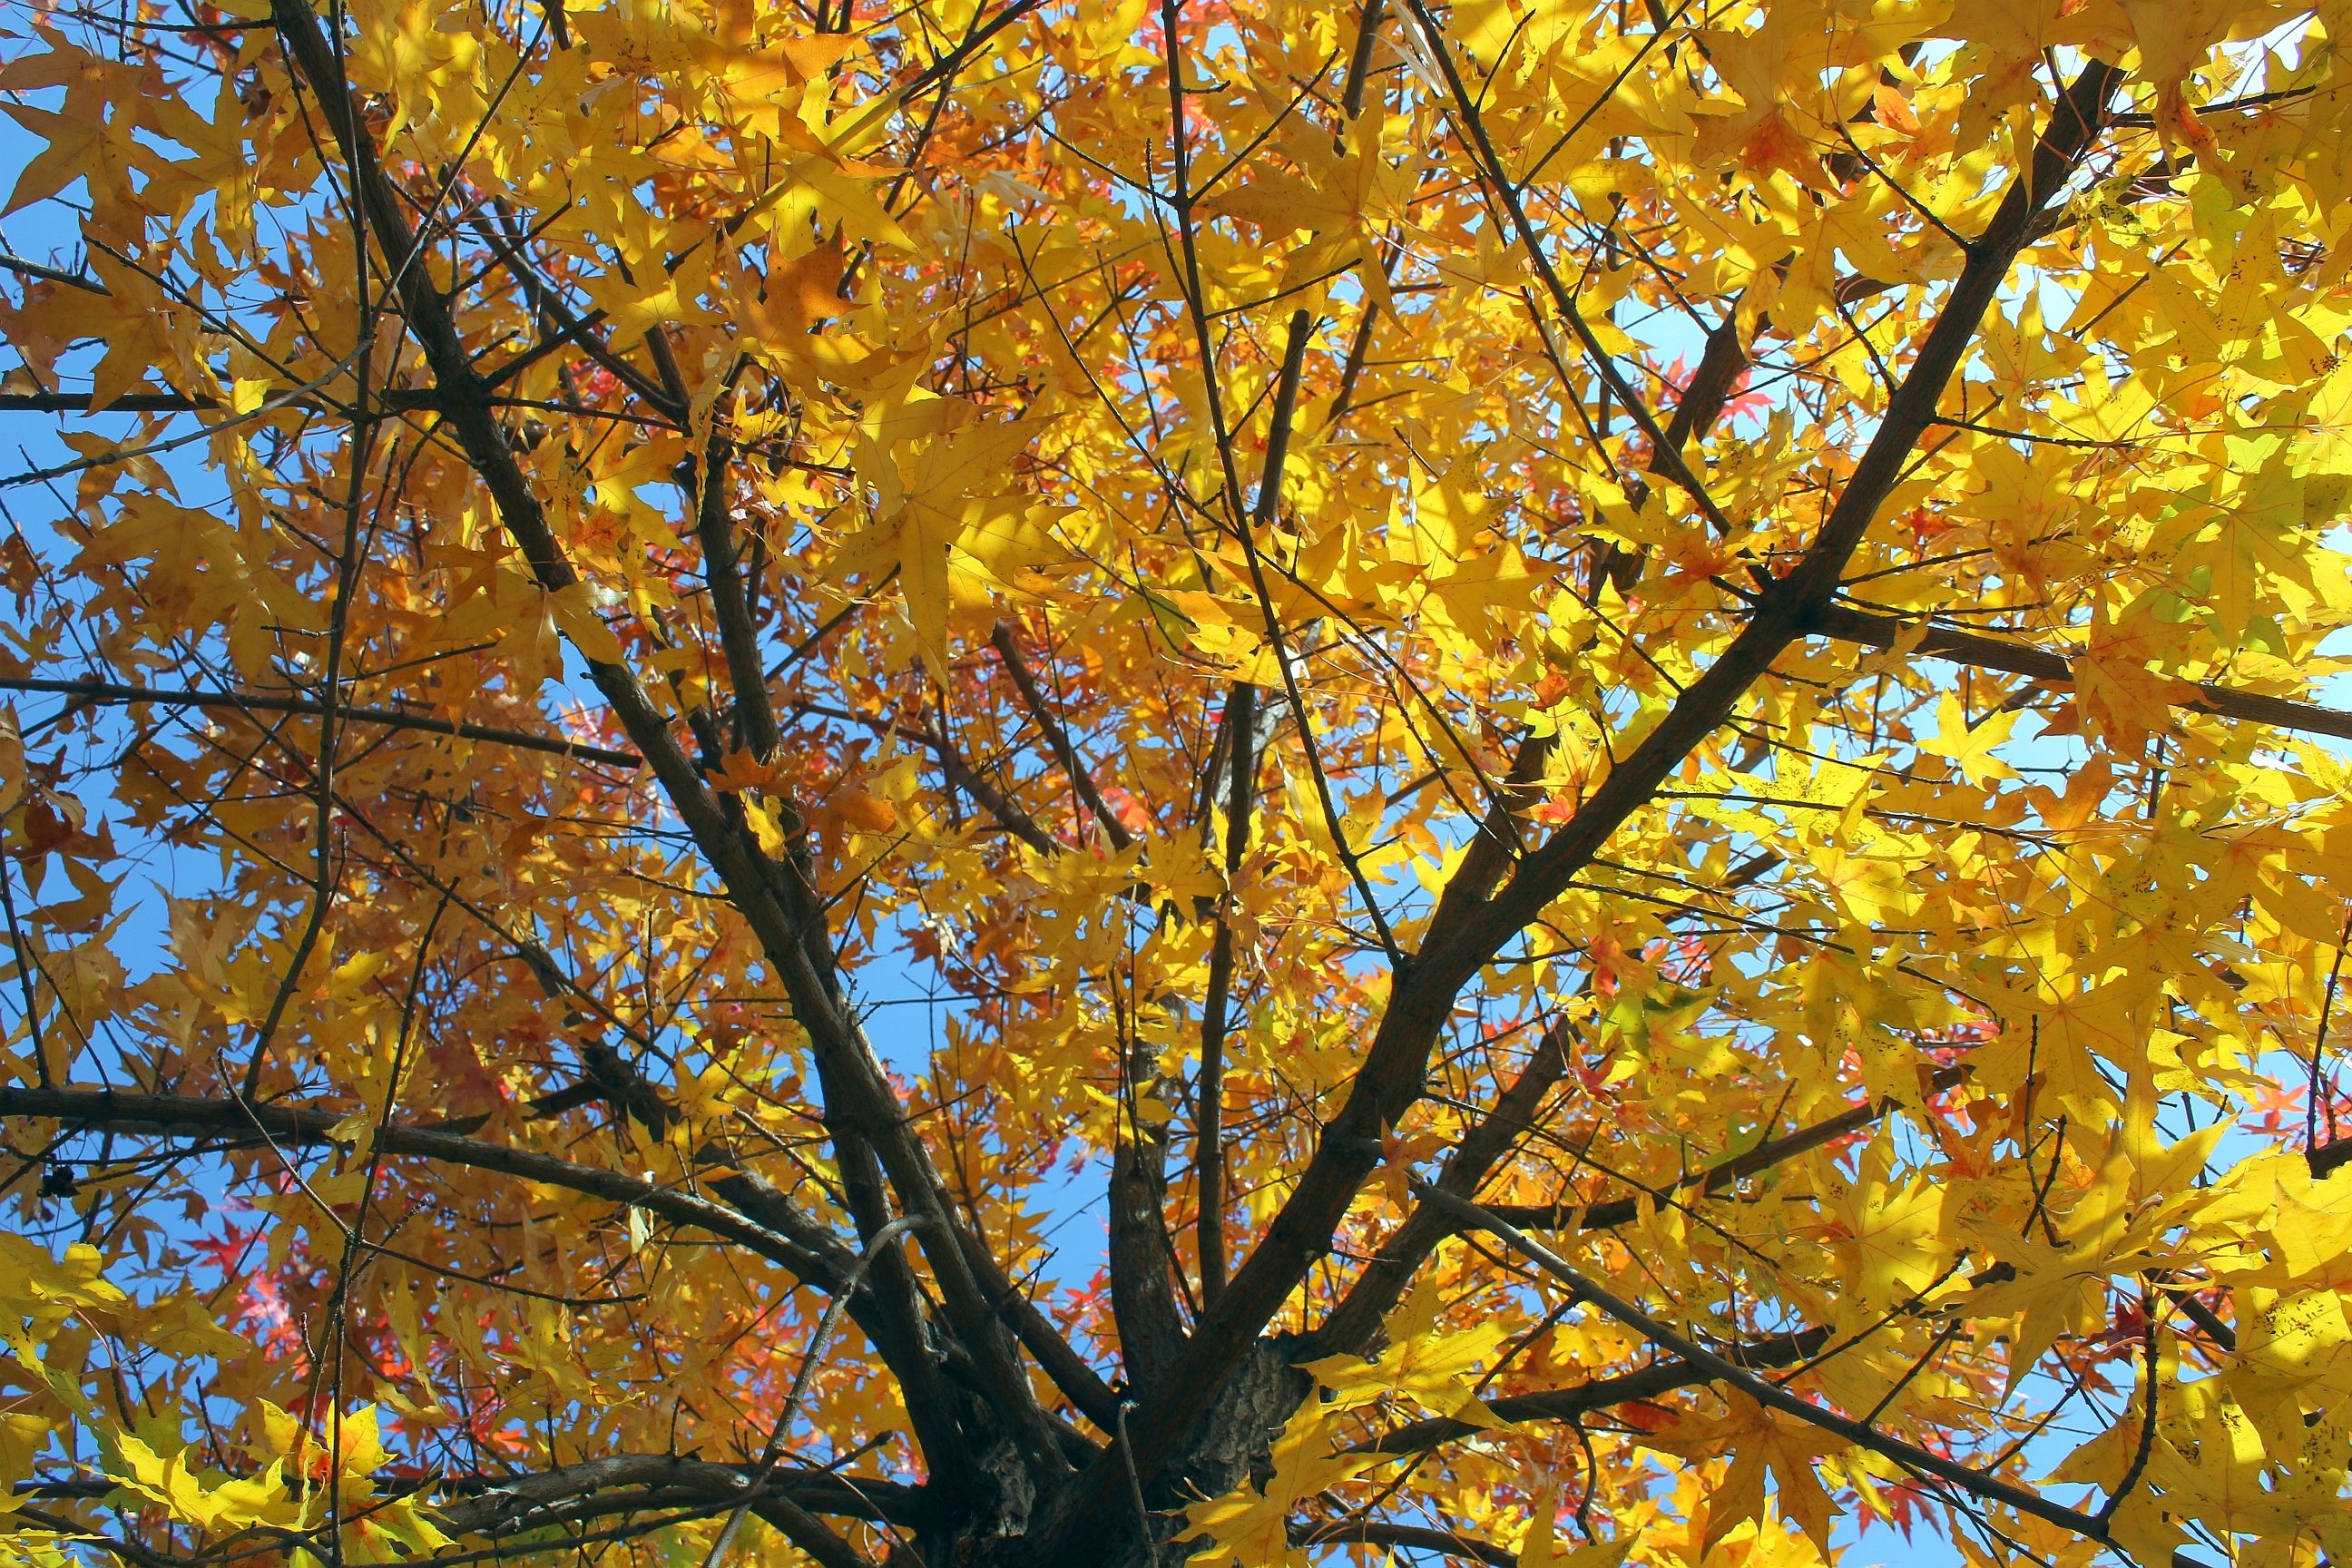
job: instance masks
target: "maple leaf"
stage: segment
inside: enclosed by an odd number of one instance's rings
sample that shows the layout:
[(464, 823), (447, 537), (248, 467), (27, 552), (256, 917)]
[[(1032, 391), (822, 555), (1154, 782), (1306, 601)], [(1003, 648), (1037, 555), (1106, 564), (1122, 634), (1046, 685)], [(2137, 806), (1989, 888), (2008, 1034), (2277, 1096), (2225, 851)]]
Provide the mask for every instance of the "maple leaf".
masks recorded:
[(1531, 1519), (1517, 1558), (1520, 1568), (1617, 1568), (1627, 1559), (1637, 1542), (1630, 1535), (1612, 1542), (1594, 1542), (1563, 1551), (1559, 1547), (1557, 1527), (1559, 1497), (1558, 1491), (1546, 1488)]
[(971, 426), (961, 431), (918, 439), (890, 465), (879, 466), (880, 526), (895, 534), (898, 585), (926, 658), (941, 668), (946, 664), (946, 619), (960, 593), (950, 556), (969, 536), (984, 554), (1003, 551), (997, 541), (1017, 535), (1027, 507), (1010, 485), (1013, 458), (1034, 441), (1037, 426), (1030, 421), (1003, 421)]
[(1722, 1394), (1727, 1415), (1719, 1418), (1684, 1414), (1670, 1427), (1643, 1435), (1641, 1445), (1695, 1461), (1728, 1454), (1731, 1458), (1721, 1479), (1709, 1489), (1702, 1551), (1720, 1541), (1738, 1525), (1767, 1519), (1766, 1483), (1769, 1477), (1780, 1511), (1796, 1521), (1822, 1551), (1828, 1551), (1832, 1506), (1814, 1470), (1814, 1460), (1843, 1447), (1836, 1438), (1759, 1405), (1736, 1389)]
[(1992, 714), (1972, 726), (1967, 723), (1957, 693), (1946, 692), (1938, 702), (1937, 735), (1918, 742), (1920, 750), (1948, 758), (1956, 763), (1969, 784), (1981, 786), (1990, 781), (2018, 776), (2009, 766), (1991, 754), (1994, 749), (2007, 742), (2020, 715), (2013, 711)]

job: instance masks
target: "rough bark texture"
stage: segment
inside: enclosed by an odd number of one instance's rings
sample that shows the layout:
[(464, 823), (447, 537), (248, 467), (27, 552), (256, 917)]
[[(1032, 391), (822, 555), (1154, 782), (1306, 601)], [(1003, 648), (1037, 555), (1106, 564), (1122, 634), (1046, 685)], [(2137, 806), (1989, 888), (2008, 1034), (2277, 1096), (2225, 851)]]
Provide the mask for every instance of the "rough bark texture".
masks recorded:
[[(1139, 1527), (1130, 1488), (1128, 1506), (1093, 1540), (1094, 1561), (1108, 1568), (1161, 1568), (1182, 1560), (1186, 1505), (1226, 1493), (1248, 1480), (1265, 1480), (1272, 1440), (1311, 1393), (1311, 1380), (1293, 1361), (1310, 1352), (1304, 1341), (1268, 1338), (1249, 1345), (1213, 1405), (1156, 1478), (1140, 1487), (1151, 1527), (1149, 1540)], [(970, 1534), (929, 1538), (923, 1542), (925, 1568), (1031, 1568), (1036, 1560), (1034, 1541), (1014, 1534), (991, 1533), (984, 1538)]]

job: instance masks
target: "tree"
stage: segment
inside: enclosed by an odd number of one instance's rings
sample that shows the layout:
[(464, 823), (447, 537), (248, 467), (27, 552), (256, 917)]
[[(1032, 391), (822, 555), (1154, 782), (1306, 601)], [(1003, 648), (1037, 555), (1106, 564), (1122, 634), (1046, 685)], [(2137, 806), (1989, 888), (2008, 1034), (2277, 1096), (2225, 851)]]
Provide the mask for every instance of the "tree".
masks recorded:
[(0, 102), (29, 141), (8, 206), (56, 241), (5, 258), (5, 411), (54, 441), (9, 480), (0, 774), (8, 931), (6, 1555), (24, 1563), (752, 1559), (838, 1567), (1380, 1561), (1802, 1567), (1855, 1518), (1934, 1524), (1976, 1562), (2311, 1564), (2352, 1554), (2352, 1110), (2334, 1049), (2352, 833), (2333, 676), (2351, 614), (2346, 7), (2210, 0), (1610, 0), (771, 3), (142, 2), (16, 9)]

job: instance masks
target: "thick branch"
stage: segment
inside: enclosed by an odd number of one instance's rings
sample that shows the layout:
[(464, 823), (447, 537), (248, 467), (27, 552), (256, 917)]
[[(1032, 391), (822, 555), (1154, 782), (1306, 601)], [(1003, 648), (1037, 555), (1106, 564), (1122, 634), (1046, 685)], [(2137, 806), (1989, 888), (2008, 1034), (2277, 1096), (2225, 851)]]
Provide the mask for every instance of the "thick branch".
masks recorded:
[(1086, 1362), (992, 1257), (978, 1237), (967, 1234), (966, 1255), (997, 1310), (1053, 1384), (1078, 1412), (1107, 1434), (1115, 1431), (1119, 1399), (1092, 1366)]
[[(1652, 1196), (1667, 1201), (1684, 1194), (1712, 1195), (1801, 1154), (1865, 1128), (1895, 1110), (1902, 1102), (1887, 1098), (1858, 1106), (1755, 1147), (1699, 1172), (1684, 1176)], [(1482, 1211), (1525, 1228), (1548, 1229), (1572, 1226), (1589, 1232), (1631, 1224), (1640, 1216), (1641, 1198), (1621, 1198), (1589, 1204), (1565, 1202), (1544, 1205), (1481, 1205)], [(1968, 1076), (1966, 1068), (1939, 1068), (1928, 1080), (1930, 1093), (1957, 1085)], [(1463, 1228), (1458, 1220), (1447, 1226), (1449, 1232)]]
[[(1215, 1307), (1204, 1314), (1165, 1389), (1129, 1427), (1137, 1471), (1154, 1477), (1206, 1411), (1242, 1352), (1325, 1251), (1356, 1192), (1380, 1163), (1384, 1134), (1420, 1095), (1428, 1059), (1464, 985), (1558, 896), (1690, 752), (1723, 722), (1811, 615), (1831, 601), (1844, 568), (1937, 409), (2034, 220), (2094, 140), (2120, 72), (2093, 60), (2065, 92), (2032, 157), (1997, 210), (1814, 543), (1790, 574), (1768, 594), (1745, 629), (1596, 790), (1565, 827), (1527, 858), (1491, 901), (1456, 879), (1441, 897), (1422, 951), (1398, 974), (1388, 1008), (1345, 1103), (1326, 1131), (1290, 1197)], [(1041, 1561), (1074, 1568), (1118, 1522), (1118, 1499), (1128, 1482), (1120, 1462), (1097, 1461), (1052, 1531)], [(1506, 205), (1563, 317), (1577, 321), (1575, 300), (1550, 265), (1507, 181), (1441, 38), (1438, 51), (1460, 117), (1479, 144), (1489, 184)]]
[[(1124, 1113), (1108, 1183), (1108, 1236), (1106, 1259), (1113, 1312), (1130, 1388), (1144, 1394), (1154, 1388), (1180, 1353), (1186, 1334), (1176, 1295), (1175, 1268), (1164, 1206), (1167, 1191), (1165, 1122)], [(1127, 1082), (1123, 1091), (1130, 1109), (1149, 1091), (1149, 1060), (1140, 1047), (1130, 1046), (1125, 1049)]]
[[(792, 1271), (802, 1281), (820, 1289), (837, 1289), (847, 1276), (850, 1257), (826, 1228), (778, 1194), (763, 1206), (762, 1224), (723, 1205), (632, 1175), (476, 1139), (441, 1129), (395, 1124), (377, 1130), (373, 1147), (382, 1153), (491, 1171), (646, 1211), (730, 1241)], [(349, 1110), (268, 1104), (105, 1089), (0, 1088), (0, 1117), (50, 1119), (77, 1127), (129, 1134), (267, 1139), (274, 1144), (301, 1146), (340, 1142), (331, 1131), (349, 1117)]]
[(719, 415), (714, 410), (711, 429), (695, 473), (697, 529), (705, 561), (705, 572), (732, 690), (732, 709), (745, 745), (756, 761), (765, 763), (776, 753), (780, 742), (774, 707), (771, 700), (728, 506), (727, 461), (732, 447), (719, 427)]
[(1200, 1062), (1195, 1084), (1196, 1168), (1198, 1207), (1196, 1239), (1202, 1302), (1211, 1305), (1223, 1291), (1228, 1273), (1224, 1230), (1223, 1118), (1224, 1050), (1235, 956), (1231, 902), (1247, 846), (1260, 757), (1255, 742), (1258, 689), (1239, 680), (1230, 689), (1221, 722), (1229, 766), (1223, 850), (1226, 889), (1217, 902), (1202, 1020)]
[(1931, 1476), (1973, 1495), (2098, 1542), (2108, 1539), (2105, 1521), (1887, 1434), (1790, 1394), (1783, 1384), (1759, 1378), (1724, 1356), (1697, 1344), (1637, 1306), (1594, 1283), (1526, 1234), (1476, 1205), (1425, 1184), (1422, 1190), (1427, 1200), (1456, 1214), (1465, 1223), (1496, 1236), (1568, 1289), (1571, 1300), (1596, 1308), (1662, 1349), (1765, 1406), (1811, 1425), (1921, 1475)]
[(833, 1527), (787, 1497), (771, 1495), (754, 1503), (751, 1510), (821, 1568), (876, 1568), (870, 1560), (854, 1549)]
[(1520, 1561), (1516, 1553), (1489, 1542), (1444, 1530), (1384, 1521), (1365, 1520), (1317, 1523), (1294, 1521), (1287, 1529), (1293, 1544), (1301, 1548), (1331, 1543), (1355, 1543), (1436, 1553), (1489, 1564), (1496, 1568), (1512, 1568)]
[(103, 296), (110, 293), (104, 283), (89, 274), (73, 271), (19, 257), (11, 252), (0, 249), (0, 268), (26, 277), (60, 283), (84, 292)]
[[(488, 223), (476, 229), (555, 331), (543, 333), (542, 348), (568, 341), (652, 406), (681, 423), (688, 414), (660, 387), (597, 337), (593, 328), (604, 313), (600, 310), (585, 320), (572, 314), (557, 290), (538, 276), (520, 249)], [(532, 349), (485, 378), (488, 385), (502, 384), (526, 363), (538, 359), (540, 351)]]
[(169, 392), (131, 392), (119, 395), (104, 405), (93, 409), (89, 395), (78, 393), (31, 393), (0, 392), (0, 412), (13, 412), (89, 416), (129, 413), (187, 413), (216, 410), (220, 405), (213, 397)]
[[(2352, 739), (2352, 714), (2303, 701), (2251, 692), (2212, 682), (2183, 683), (2186, 689), (2176, 704), (2189, 710), (2342, 739)], [(2001, 671), (2053, 685), (2073, 685), (2073, 664), (2067, 657), (1989, 635), (1930, 626), (1915, 645), (1919, 653), (1965, 666)], [(1816, 635), (1881, 648), (1891, 647), (1916, 626), (1895, 616), (1874, 614), (1837, 604), (1822, 607), (1807, 619), (1804, 630)]]
[[(634, 670), (583, 656), (590, 674), (754, 933), (809, 1038), (824, 1094), (824, 1118), (861, 1236), (871, 1237), (888, 1219), (882, 1172), (906, 1208), (928, 1220), (923, 1244), (958, 1331), (1031, 1467), (1049, 1477), (1063, 1468), (1055, 1436), (961, 1255), (961, 1218), (856, 1018), (845, 1006), (814, 891), (793, 870), (769, 863), (747, 828), (721, 808)], [(551, 592), (576, 592), (582, 583), (492, 412), (489, 394), (426, 267), (406, 265), (418, 244), (361, 118), (335, 51), (303, 0), (273, 0), (272, 18), (295, 65), (314, 90), (355, 176), (358, 204), (398, 279), (404, 315), (433, 374), (442, 414), (539, 583)], [(937, 1368), (920, 1355), (897, 1367), (918, 1425), (938, 1471), (953, 1482), (976, 1475)], [(911, 1271), (894, 1247), (876, 1271), (882, 1298), (899, 1320), (895, 1340), (920, 1345), (920, 1299)]]
[[(1445, 1214), (1423, 1205), (1389, 1237), (1315, 1337), (1318, 1347), (1360, 1353), (1373, 1342), (1381, 1320), (1406, 1290), (1421, 1264), (1456, 1226)], [(1475, 1197), (1477, 1186), (1523, 1132), (1528, 1130), (1547, 1091), (1564, 1075), (1569, 1036), (1560, 1026), (1548, 1029), (1517, 1079), (1489, 1112), (1454, 1146), (1439, 1178), (1439, 1186), (1461, 1197)], [(1639, 1213), (1634, 1200), (1617, 1200), (1588, 1209), (1587, 1227), (1628, 1223)], [(1780, 863), (1777, 856), (1757, 855), (1730, 872), (1722, 887), (1727, 891), (1752, 881)], [(1799, 1132), (1770, 1145), (1786, 1156), (1837, 1134), (1817, 1129)], [(1731, 1163), (1744, 1163), (1741, 1172), (1724, 1173), (1724, 1182), (1764, 1166), (1754, 1163), (1769, 1146), (1761, 1145)]]
[(805, 1511), (920, 1527), (929, 1521), (929, 1501), (918, 1489), (883, 1479), (786, 1468), (763, 1472), (754, 1466), (719, 1463), (674, 1454), (616, 1455), (529, 1475), (461, 1478), (430, 1483), (434, 1491), (463, 1500), (443, 1503), (436, 1510), (453, 1533), (498, 1534), (547, 1520), (558, 1509), (566, 1520), (590, 1516), (578, 1506), (584, 1501), (597, 1513), (645, 1506), (647, 1490), (719, 1501), (731, 1500), (760, 1479), (765, 1498), (787, 1500)]
[[(113, 705), (152, 704), (317, 716), (326, 713), (326, 705), (308, 698), (250, 692), (210, 693), (181, 689), (159, 689), (94, 679), (0, 677), (0, 689), (65, 696), (83, 702)], [(644, 760), (634, 752), (394, 709), (338, 706), (332, 711), (337, 721), (452, 736), (629, 769), (642, 767)]]
[[(614, 1515), (677, 1509), (689, 1510), (684, 1517), (723, 1510), (730, 1500), (747, 1496), (755, 1485), (764, 1489), (747, 1506), (821, 1568), (875, 1568), (827, 1522), (793, 1495), (784, 1478), (667, 1456), (625, 1456), (520, 1479), (516, 1485), (495, 1489), (485, 1500), (496, 1508), (471, 1503), (441, 1511), (460, 1533), (498, 1537)], [(594, 1488), (575, 1493), (560, 1488)], [(487, 1515), (496, 1523), (472, 1522)], [(869, 1504), (862, 1516), (877, 1517)]]
[[(1233, 684), (1221, 721), (1229, 765), (1223, 863), (1227, 890), (1217, 905), (1202, 1027), (1201, 1058), (1196, 1087), (1197, 1242), (1202, 1303), (1212, 1304), (1223, 1289), (1227, 1276), (1222, 1131), (1224, 1051), (1234, 959), (1231, 899), (1250, 836), (1250, 818), (1260, 757), (1257, 741), (1257, 689), (1244, 680)], [(1293, 318), (1270, 416), (1266, 451), (1253, 509), (1241, 531), (1262, 600), (1265, 584), (1257, 565), (1251, 531), (1269, 525), (1279, 514), (1283, 476), (1304, 365), (1307, 316), (1298, 311)], [(1362, 75), (1379, 24), (1381, 0), (1366, 0), (1346, 94), (1351, 119), (1361, 106)], [(1269, 605), (1267, 626), (1284, 667), (1286, 689), (1328, 816), (1329, 804), (1306, 711), (1297, 698)], [(1369, 301), (1350, 363), (1368, 341), (1373, 310)], [(1335, 845), (1344, 858), (1349, 853), (1337, 817), (1329, 820)], [(1377, 924), (1381, 914), (1365, 888), (1366, 901)], [(1344, 384), (1334, 409), (1346, 402)]]
[[(837, 1294), (853, 1277), (856, 1258), (829, 1229), (757, 1173), (725, 1165), (707, 1181), (723, 1204), (617, 1172), (474, 1139), (445, 1128), (393, 1125), (380, 1130), (373, 1146), (380, 1153), (496, 1172), (638, 1209), (719, 1237), (785, 1268), (805, 1285)], [(349, 1116), (345, 1109), (273, 1105), (100, 1089), (0, 1089), (0, 1117), (40, 1118), (117, 1133), (267, 1141), (282, 1146), (335, 1142), (331, 1131)], [(928, 1357), (929, 1352), (868, 1289), (859, 1288), (849, 1302), (850, 1315), (893, 1365)], [(1115, 1403), (1084, 1363), (1064, 1343), (1058, 1352), (1040, 1350), (1040, 1363), (1080, 1410), (1105, 1426)], [(1006, 1284), (999, 1292), (1002, 1309), (1026, 1342), (1059, 1342), (1039, 1313)]]
[[(2063, 97), (2027, 170), (2015, 181), (1954, 285), (1942, 310), (1813, 543), (1789, 574), (1768, 594), (1748, 625), (1625, 761), (1615, 768), (1567, 826), (1528, 858), (1510, 884), (1464, 930), (1463, 980), (1560, 894), (1624, 820), (1642, 806), (1686, 753), (1719, 725), (1780, 651), (1831, 605), (1842, 574), (1927, 427), (2042, 204), (2054, 195), (2094, 137), (2120, 72), (2092, 60)], [(1551, 274), (1563, 311), (1573, 301)]]
[[(1319, 1353), (1363, 1353), (1378, 1334), (1383, 1319), (1398, 1301), (1430, 1253), (1459, 1226), (1442, 1210), (1423, 1204), (1386, 1240), (1315, 1336)], [(1493, 1110), (1455, 1146), (1438, 1178), (1441, 1189), (1471, 1197), (1492, 1169), (1532, 1123), (1545, 1098), (1566, 1072), (1567, 1030), (1560, 1025), (1545, 1030), (1533, 1054)]]
[(1108, 807), (1085, 762), (1032, 672), (1007, 622), (999, 621), (990, 637), (1031, 717), (1037, 725), (1084, 806), (1101, 826), (1115, 848), (1125, 850), (1133, 839)]
[[(1584, 1415), (1715, 1381), (1714, 1373), (1686, 1361), (1667, 1358), (1632, 1372), (1567, 1388), (1484, 1400), (1485, 1407), (1505, 1424), (1578, 1420)], [(1448, 1417), (1429, 1417), (1398, 1426), (1349, 1451), (1357, 1453), (1398, 1454), (1419, 1453), (1489, 1429), (1480, 1425)], [(1787, 1366), (1810, 1359), (1831, 1342), (1828, 1329), (1819, 1327), (1726, 1348), (1725, 1355), (1742, 1368), (1760, 1370)]]

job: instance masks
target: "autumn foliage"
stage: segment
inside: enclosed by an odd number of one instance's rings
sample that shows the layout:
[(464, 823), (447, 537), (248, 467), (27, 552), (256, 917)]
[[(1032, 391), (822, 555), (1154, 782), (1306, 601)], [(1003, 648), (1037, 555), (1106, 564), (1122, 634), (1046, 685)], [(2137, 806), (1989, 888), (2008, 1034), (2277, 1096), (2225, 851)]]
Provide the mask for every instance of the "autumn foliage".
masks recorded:
[(2352, 1081), (2342, 1069), (2352, 842), (2342, 658), (2352, 617), (2352, 5), (2217, 0), (386, 0), (6, 1), (0, 58), (13, 248), (0, 255), (0, 574), (1, 1167), (0, 1563), (164, 1568), (499, 1561), (1068, 1568), (1452, 1560), (1535, 1568), (1798, 1568), (1938, 1535), (1973, 1563), (2316, 1566), (2352, 1556)]

